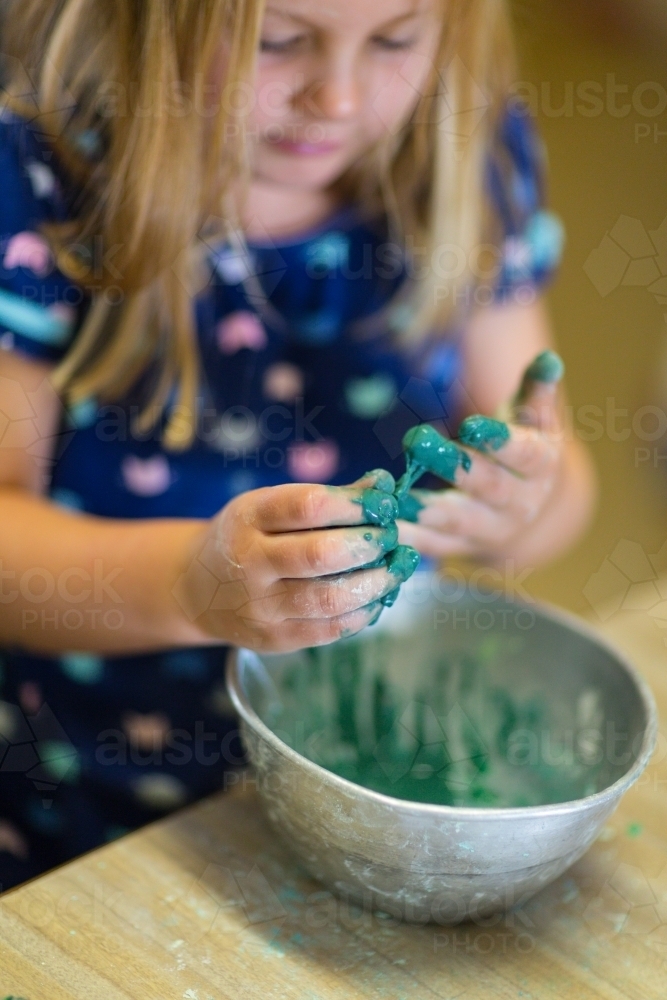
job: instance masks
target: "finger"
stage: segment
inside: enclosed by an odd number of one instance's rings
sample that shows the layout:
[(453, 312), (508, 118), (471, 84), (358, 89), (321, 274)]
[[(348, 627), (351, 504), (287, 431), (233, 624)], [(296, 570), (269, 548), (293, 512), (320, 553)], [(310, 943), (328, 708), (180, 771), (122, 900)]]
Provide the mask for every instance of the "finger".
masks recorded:
[[(502, 446), (488, 455), (477, 453), (470, 469), (460, 470), (457, 479), (457, 486), (466, 492), (484, 499), (487, 490), (491, 491), (489, 501), (495, 506), (506, 504), (518, 485), (517, 479), (522, 480), (546, 476), (554, 473), (559, 459), (561, 434), (547, 434), (533, 427), (508, 425), (509, 437)], [(496, 498), (491, 500), (491, 494)]]
[(384, 609), (382, 604), (373, 604), (337, 618), (321, 619), (289, 619), (281, 626), (278, 638), (271, 642), (271, 652), (286, 653), (305, 648), (326, 645), (341, 639), (352, 637), (377, 621)]
[(401, 542), (418, 550), (422, 555), (434, 559), (439, 559), (457, 556), (467, 556), (479, 554), (479, 545), (470, 539), (456, 535), (451, 535), (418, 525), (402, 522), (399, 533)]
[(514, 402), (514, 418), (518, 423), (527, 424), (548, 431), (555, 431), (560, 425), (560, 415), (558, 409), (559, 392), (558, 387), (564, 375), (565, 367), (559, 355), (552, 351), (545, 351), (540, 354), (526, 370), (521, 387)]
[(419, 526), (435, 530), (439, 532), (468, 538), (476, 542), (485, 540), (492, 541), (502, 541), (507, 529), (507, 515), (476, 498), (470, 496), (457, 489), (432, 493), (424, 498), (424, 504), (419, 517)]
[(241, 616), (268, 623), (294, 618), (336, 618), (386, 598), (411, 576), (419, 560), (419, 554), (403, 547), (389, 555), (382, 566), (305, 582), (301, 581), (282, 580), (272, 587), (267, 595), (247, 603), (240, 611)]
[(529, 394), (534, 384), (539, 383), (549, 385), (554, 385), (562, 381), (565, 373), (565, 366), (559, 355), (550, 349), (540, 353), (528, 367), (524, 374), (521, 386), (515, 401), (520, 404)]
[(286, 532), (337, 526), (368, 524), (387, 526), (396, 519), (398, 509), (395, 497), (383, 491), (356, 486), (346, 487), (330, 487), (308, 484), (287, 484), (257, 491), (251, 514), (253, 525), (261, 531), (268, 533)]
[(363, 525), (357, 528), (342, 528), (272, 535), (266, 538), (264, 548), (265, 556), (278, 579), (301, 579), (324, 576), (340, 573), (363, 566), (375, 561), (394, 549), (398, 543), (398, 528), (393, 524), (386, 528), (381, 528)]
[(379, 490), (385, 493), (393, 494), (396, 488), (396, 483), (392, 474), (383, 469), (373, 469), (351, 485), (365, 489), (370, 488)]

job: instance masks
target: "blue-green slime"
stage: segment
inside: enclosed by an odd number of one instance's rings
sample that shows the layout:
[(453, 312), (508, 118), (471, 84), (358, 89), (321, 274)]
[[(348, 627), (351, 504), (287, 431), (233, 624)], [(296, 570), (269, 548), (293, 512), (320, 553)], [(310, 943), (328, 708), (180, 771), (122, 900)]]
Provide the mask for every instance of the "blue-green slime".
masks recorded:
[(398, 518), (413, 523), (418, 523), (420, 511), (424, 509), (424, 505), (414, 493), (405, 493), (397, 497), (399, 511)]
[(492, 418), (481, 415), (474, 415), (465, 419), (460, 426), (458, 438), (461, 443), (469, 447), (482, 452), (497, 451), (505, 445), (510, 439), (510, 432), (507, 424)]
[[(387, 556), (385, 563), (387, 569), (390, 574), (399, 578), (400, 583), (404, 583), (414, 574), (420, 561), (420, 555), (413, 547), (400, 545)], [(382, 598), (381, 603), (386, 607), (391, 607), (397, 600), (400, 590), (400, 585)]]
[(361, 505), (365, 523), (380, 526), (385, 528), (394, 523), (398, 515), (398, 505), (394, 495), (374, 489), (365, 489), (358, 500), (353, 501)]
[(546, 350), (537, 356), (526, 371), (524, 378), (528, 380), (550, 383), (555, 383), (561, 381), (565, 372), (565, 367), (564, 363), (558, 354), (550, 350)]
[(539, 691), (521, 697), (494, 677), (493, 662), (512, 652), (508, 643), (524, 640), (491, 638), (463, 655), (439, 650), (425, 658), (426, 636), (363, 632), (359, 637), (296, 654), (292, 663), (276, 678), (278, 698), (270, 698), (261, 714), (264, 722), (307, 758), (334, 773), (364, 787), (399, 799), (450, 806), (522, 807), (569, 801), (587, 796), (609, 785), (618, 775), (603, 762), (587, 764), (560, 752), (548, 758), (530, 749), (544, 745), (560, 747), (562, 725), (547, 698)]
[(451, 483), (455, 482), (457, 470), (460, 466), (467, 472), (471, 466), (471, 458), (453, 442), (443, 437), (430, 425), (424, 424), (410, 429), (403, 438), (403, 447), (406, 458), (406, 472), (401, 478), (397, 486), (395, 496), (399, 498), (406, 494), (423, 474), (430, 472)]

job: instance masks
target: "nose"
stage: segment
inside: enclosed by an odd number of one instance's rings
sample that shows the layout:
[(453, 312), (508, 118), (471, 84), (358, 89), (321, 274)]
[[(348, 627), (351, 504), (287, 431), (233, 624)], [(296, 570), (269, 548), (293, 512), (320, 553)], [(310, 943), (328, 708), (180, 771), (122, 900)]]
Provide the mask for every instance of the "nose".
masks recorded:
[(320, 64), (310, 83), (306, 87), (301, 97), (302, 108), (319, 117), (331, 120), (344, 120), (352, 117), (358, 112), (361, 101), (360, 88), (354, 66), (347, 63), (330, 63), (323, 66)]

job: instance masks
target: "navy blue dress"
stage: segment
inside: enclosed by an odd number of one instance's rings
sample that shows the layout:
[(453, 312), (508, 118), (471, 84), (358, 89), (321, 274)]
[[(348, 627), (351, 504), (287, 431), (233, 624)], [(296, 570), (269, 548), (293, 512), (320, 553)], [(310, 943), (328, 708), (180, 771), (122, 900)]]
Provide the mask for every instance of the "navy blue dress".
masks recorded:
[[(167, 452), (160, 442), (160, 429), (141, 435), (132, 428), (138, 400), (133, 396), (110, 405), (90, 399), (66, 412), (57, 439), (48, 497), (73, 511), (114, 518), (211, 517), (234, 496), (255, 488), (289, 482), (351, 483), (374, 466), (402, 473), (400, 441), (406, 429), (424, 420), (456, 427), (455, 387), (462, 374), (458, 331), (451, 330), (409, 351), (397, 348), (391, 329), (400, 308), (391, 304), (405, 277), (403, 263), (389, 243), (385, 225), (346, 208), (314, 231), (277, 243), (251, 243), (246, 254), (228, 244), (208, 247), (210, 281), (195, 301), (202, 375), (195, 442), (185, 453)], [(5, 888), (223, 786), (243, 757), (224, 684), (224, 647), (118, 657), (76, 652), (48, 658), (12, 648), (0, 652), (0, 888)], [(33, 127), (5, 112), (0, 116), (0, 348), (41, 360), (58, 362), (77, 335), (88, 306), (84, 292), (58, 270), (40, 230), (45, 222), (67, 220), (73, 194), (47, 142)], [(504, 228), (501, 265), (492, 280), (491, 297), (530, 296), (550, 277), (560, 255), (561, 233), (557, 220), (543, 209), (541, 146), (526, 119), (508, 113), (489, 158), (488, 185)], [(75, 604), (59, 627), (76, 628)]]

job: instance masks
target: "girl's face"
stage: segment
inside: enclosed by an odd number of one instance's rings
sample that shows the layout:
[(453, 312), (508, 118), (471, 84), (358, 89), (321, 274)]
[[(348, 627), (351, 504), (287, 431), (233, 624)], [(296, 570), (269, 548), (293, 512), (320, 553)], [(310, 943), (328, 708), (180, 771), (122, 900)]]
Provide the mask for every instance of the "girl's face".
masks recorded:
[(441, 26), (433, 0), (268, 0), (261, 38), (254, 109), (249, 123), (253, 148), (253, 179), (285, 187), (321, 190), (329, 186), (372, 145), (388, 134), (396, 134), (414, 109), (425, 86), (438, 46)]

